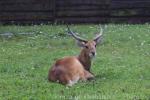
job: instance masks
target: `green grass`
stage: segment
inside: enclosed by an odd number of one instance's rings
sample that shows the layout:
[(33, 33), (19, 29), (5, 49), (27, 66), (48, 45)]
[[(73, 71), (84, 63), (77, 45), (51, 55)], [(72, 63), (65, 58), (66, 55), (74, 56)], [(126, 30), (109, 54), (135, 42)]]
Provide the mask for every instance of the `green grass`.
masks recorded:
[[(50, 25), (30, 26), (0, 26), (0, 34), (7, 32), (11, 32), (15, 34), (15, 37), (9, 38), (0, 37), (0, 100), (60, 100), (64, 99), (75, 100), (92, 100), (96, 99), (125, 100), (150, 100), (150, 24), (138, 25), (119, 25), (109, 24), (104, 31), (103, 39), (103, 43), (97, 47), (97, 57), (93, 61), (92, 67), (92, 71), (96, 76), (95, 80), (88, 82), (80, 82), (76, 84), (71, 88), (67, 88), (60, 84), (48, 82), (47, 77), (48, 71), (49, 69), (56, 59), (66, 56), (74, 55), (78, 55), (81, 49), (75, 44), (75, 40), (68, 36), (65, 31), (66, 27), (63, 25), (54, 26)], [(93, 32), (97, 32), (96, 25), (76, 25), (72, 26), (72, 30), (76, 30), (76, 32), (81, 32), (80, 35), (89, 39), (94, 36)], [(17, 35), (21, 32), (32, 32), (35, 34), (29, 36)]]

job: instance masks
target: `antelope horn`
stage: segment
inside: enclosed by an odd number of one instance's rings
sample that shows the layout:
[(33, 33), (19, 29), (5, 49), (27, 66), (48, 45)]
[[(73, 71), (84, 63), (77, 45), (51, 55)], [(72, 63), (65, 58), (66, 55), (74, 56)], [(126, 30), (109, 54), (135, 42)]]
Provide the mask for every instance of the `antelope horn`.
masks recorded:
[(102, 37), (103, 29), (104, 28), (100, 27), (100, 31), (98, 35), (94, 38), (94, 41), (99, 42), (101, 37)]
[(72, 36), (77, 40), (82, 42), (86, 42), (88, 41), (84, 39), (76, 35), (77, 34), (72, 31), (71, 30), (67, 24), (68, 33)]

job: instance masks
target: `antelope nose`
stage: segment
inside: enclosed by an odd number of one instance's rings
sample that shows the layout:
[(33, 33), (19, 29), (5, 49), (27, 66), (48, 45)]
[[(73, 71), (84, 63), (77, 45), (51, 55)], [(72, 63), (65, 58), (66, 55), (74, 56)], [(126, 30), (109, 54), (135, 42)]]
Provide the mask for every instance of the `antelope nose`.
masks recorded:
[(91, 52), (93, 56), (95, 56), (95, 52)]

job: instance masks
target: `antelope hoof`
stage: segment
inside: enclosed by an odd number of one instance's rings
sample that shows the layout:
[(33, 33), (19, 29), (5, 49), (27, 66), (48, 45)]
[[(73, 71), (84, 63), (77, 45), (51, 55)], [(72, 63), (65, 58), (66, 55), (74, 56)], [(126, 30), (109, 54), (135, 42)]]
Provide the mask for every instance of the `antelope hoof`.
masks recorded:
[(95, 79), (95, 77), (93, 75), (92, 77), (88, 77), (87, 80), (90, 81)]

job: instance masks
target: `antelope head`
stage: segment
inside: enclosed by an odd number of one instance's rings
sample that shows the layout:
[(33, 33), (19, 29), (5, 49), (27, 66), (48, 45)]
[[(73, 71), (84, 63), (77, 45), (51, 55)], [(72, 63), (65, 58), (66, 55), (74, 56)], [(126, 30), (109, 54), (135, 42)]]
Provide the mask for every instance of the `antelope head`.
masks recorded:
[(103, 30), (100, 26), (100, 31), (98, 35), (96, 37), (95, 36), (93, 40), (89, 40), (89, 41), (80, 37), (75, 34), (77, 33), (74, 33), (67, 25), (68, 31), (68, 32), (73, 38), (77, 40), (78, 45), (81, 47), (83, 47), (83, 51), (82, 49), (81, 54), (84, 54), (81, 56), (86, 56), (86, 57), (91, 59), (92, 58), (96, 56), (96, 47), (99, 42), (100, 44), (102, 37), (101, 39), (103, 31)]

